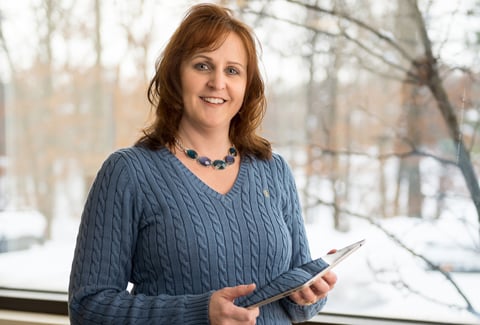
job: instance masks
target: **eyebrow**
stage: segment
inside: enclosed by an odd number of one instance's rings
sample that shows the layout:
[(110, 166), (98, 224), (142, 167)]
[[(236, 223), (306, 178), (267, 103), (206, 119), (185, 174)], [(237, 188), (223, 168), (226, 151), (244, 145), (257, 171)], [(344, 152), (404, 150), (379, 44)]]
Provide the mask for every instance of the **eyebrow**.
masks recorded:
[[(210, 62), (214, 61), (212, 59), (212, 58), (207, 55), (203, 54), (196, 54), (198, 55), (193, 55), (191, 59), (192, 60), (199, 58), (205, 59), (206, 60)], [(227, 63), (230, 65), (236, 65), (244, 69), (245, 69), (245, 66), (239, 62), (235, 61), (228, 61)]]

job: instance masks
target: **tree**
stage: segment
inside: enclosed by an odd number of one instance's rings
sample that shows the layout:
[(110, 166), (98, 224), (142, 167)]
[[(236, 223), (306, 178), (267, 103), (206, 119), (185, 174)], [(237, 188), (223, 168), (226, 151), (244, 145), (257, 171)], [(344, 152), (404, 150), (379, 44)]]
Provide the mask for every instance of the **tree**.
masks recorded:
[[(10, 205), (16, 208), (37, 208), (47, 219), (46, 239), (51, 239), (53, 222), (56, 216), (79, 216), (88, 190), (102, 162), (109, 153), (119, 146), (132, 145), (148, 115), (145, 96), (147, 69), (147, 53), (151, 44), (151, 29), (145, 31), (144, 55), (135, 58), (139, 77), (122, 81), (119, 72), (120, 61), (116, 67), (106, 68), (104, 62), (105, 42), (101, 32), (104, 25), (105, 4), (98, 0), (87, 4), (79, 2), (46, 0), (30, 5), (29, 9), (36, 19), (31, 39), (36, 45), (30, 51), (32, 61), (25, 67), (10, 54), (9, 39), (0, 33), (1, 53), (6, 60), (11, 77), (7, 82), (10, 99), (9, 119), (14, 123), (9, 123), (8, 145), (9, 174), (11, 186), (8, 190), (11, 200)], [(78, 44), (89, 51), (79, 62)], [(131, 47), (136, 49), (139, 45), (125, 33)], [(132, 11), (130, 23), (141, 20)], [(87, 22), (82, 15), (86, 13), (94, 18)], [(123, 25), (124, 30), (128, 33), (128, 25)], [(117, 133), (115, 124), (121, 124)], [(58, 209), (63, 205), (67, 205), (66, 209)], [(120, 11), (121, 6), (113, 8)]]
[[(344, 12), (313, 5), (295, 0), (286, 0), (289, 2), (303, 6), (307, 9), (333, 16), (353, 24), (359, 28), (367, 31), (380, 42), (385, 43), (388, 47), (396, 56), (409, 63), (411, 68), (405, 67), (381, 57), (377, 58), (400, 72), (407, 72), (409, 79), (414, 81), (420, 85), (424, 85), (428, 88), (436, 102), (437, 108), (445, 121), (450, 138), (456, 149), (456, 160), (443, 162), (458, 166), (462, 174), (474, 205), (480, 222), (480, 189), (477, 176), (471, 160), (470, 154), (463, 140), (457, 115), (444, 87), (442, 81), (440, 74), (438, 58), (434, 54), (432, 42), (429, 36), (424, 18), (419, 8), (416, 0), (408, 0), (407, 2), (412, 13), (412, 18), (415, 24), (422, 48), (423, 53), (420, 60), (417, 56), (413, 56), (400, 44), (388, 34)], [(366, 45), (360, 43), (345, 32), (342, 36), (369, 51)], [(418, 148), (413, 145), (412, 150), (417, 155), (425, 154)], [(374, 55), (380, 55), (370, 52)]]

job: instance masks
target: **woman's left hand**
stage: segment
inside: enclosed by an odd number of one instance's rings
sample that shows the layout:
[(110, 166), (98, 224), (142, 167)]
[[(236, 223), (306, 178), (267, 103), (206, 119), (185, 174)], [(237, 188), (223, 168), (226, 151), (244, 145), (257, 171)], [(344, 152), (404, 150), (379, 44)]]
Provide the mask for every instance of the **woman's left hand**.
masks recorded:
[[(296, 292), (290, 295), (289, 298), (293, 301), (299, 305), (311, 305), (326, 297), (328, 295), (329, 291), (333, 289), (337, 280), (336, 274), (330, 271), (314, 282), (310, 286)], [(333, 249), (329, 253), (333, 253), (337, 250)]]
[(296, 292), (290, 295), (289, 298), (296, 303), (300, 305), (311, 305), (326, 297), (331, 289), (332, 290), (337, 280), (336, 274), (329, 270), (325, 275), (314, 282), (310, 286)]

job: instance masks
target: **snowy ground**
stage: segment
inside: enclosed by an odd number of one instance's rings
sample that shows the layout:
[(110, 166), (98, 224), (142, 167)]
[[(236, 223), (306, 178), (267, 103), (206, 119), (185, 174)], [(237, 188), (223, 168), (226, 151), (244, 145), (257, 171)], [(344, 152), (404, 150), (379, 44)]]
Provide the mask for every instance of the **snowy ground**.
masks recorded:
[(67, 219), (60, 219), (54, 225), (54, 240), (41, 245), (34, 246), (27, 250), (9, 252), (0, 254), (0, 287), (66, 292), (68, 285), (68, 280), (78, 226), (78, 221)]
[[(430, 270), (422, 260), (414, 257), (396, 244), (376, 228), (368, 225), (365, 221), (351, 219), (351, 231), (344, 233), (332, 231), (329, 222), (317, 222), (308, 225), (307, 230), (313, 257), (320, 257), (332, 248), (339, 248), (358, 240), (365, 238), (367, 244), (334, 269), (340, 280), (331, 294), (325, 311), (336, 313), (358, 314), (371, 316), (419, 319), (429, 321), (440, 321), (455, 324), (480, 324), (480, 318), (467, 311), (465, 301), (450, 282), (438, 272)], [(396, 218), (384, 224), (390, 230), (395, 227), (395, 233), (402, 234), (401, 239), (416, 249), (421, 251), (420, 242), (425, 242), (425, 238), (440, 232), (435, 226), (430, 224), (428, 231), (420, 226), (412, 227), (412, 222), (405, 218)], [(480, 272), (461, 272), (451, 273), (453, 279), (473, 306), (476, 311), (480, 313)], [(480, 254), (473, 255), (470, 251), (459, 249), (457, 253), (447, 252), (467, 266), (474, 264), (480, 265)], [(408, 226), (414, 229), (419, 228), (417, 234), (410, 230), (411, 236), (407, 236), (401, 231)], [(459, 224), (451, 220), (443, 226), (449, 225), (453, 233)], [(437, 254), (426, 254), (434, 261)], [(457, 233), (458, 237), (462, 238), (462, 233)]]

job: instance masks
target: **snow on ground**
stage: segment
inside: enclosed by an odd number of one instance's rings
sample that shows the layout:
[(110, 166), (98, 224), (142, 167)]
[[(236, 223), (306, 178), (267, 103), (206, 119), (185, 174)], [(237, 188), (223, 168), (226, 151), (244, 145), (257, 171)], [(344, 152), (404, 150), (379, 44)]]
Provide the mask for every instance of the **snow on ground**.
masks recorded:
[[(480, 318), (467, 311), (465, 301), (450, 282), (437, 271), (433, 271), (420, 259), (416, 258), (393, 242), (381, 231), (362, 220), (350, 219), (351, 230), (347, 233), (334, 232), (330, 221), (320, 219), (306, 226), (313, 257), (320, 257), (332, 248), (340, 248), (361, 239), (366, 238), (366, 244), (334, 269), (339, 279), (324, 311), (385, 317), (422, 319), (428, 321), (440, 321), (455, 324), (480, 324)], [(420, 227), (419, 231), (410, 229), (411, 239), (402, 230), (412, 227), (412, 221), (407, 218), (393, 218), (393, 220), (387, 221), (384, 226), (395, 233), (401, 234), (401, 238), (406, 244), (418, 249), (422, 237), (435, 236), (439, 231), (430, 223), (427, 229)], [(453, 279), (468, 298), (476, 311), (480, 311), (480, 295), (477, 290), (480, 286), (480, 274), (477, 268), (477, 272), (451, 273)], [(478, 249), (472, 263), (472, 253), (467, 250), (457, 250), (455, 259), (463, 261), (465, 266), (473, 264), (477, 267), (480, 260)], [(448, 221), (452, 231), (458, 227), (458, 222)], [(457, 233), (456, 241), (460, 239), (464, 233)], [(466, 243), (471, 239), (467, 236), (463, 236)], [(449, 243), (442, 236), (443, 243)]]
[[(78, 225), (78, 220), (67, 218), (63, 219), (58, 219), (54, 225), (53, 234), (54, 239), (42, 245), (36, 245), (27, 250), (13, 251), (0, 254), (0, 287), (9, 288), (29, 289), (40, 290), (65, 292), (68, 287), (68, 281)], [(28, 229), (24, 223), (23, 225), (18, 225)]]
[[(46, 223), (44, 216), (37, 211), (33, 210), (7, 210), (9, 209), (0, 211), (0, 237), (5, 238), (5, 239), (25, 236), (29, 236), (37, 238), (42, 238), (44, 234)], [(28, 223), (28, 227), (24, 226)]]

